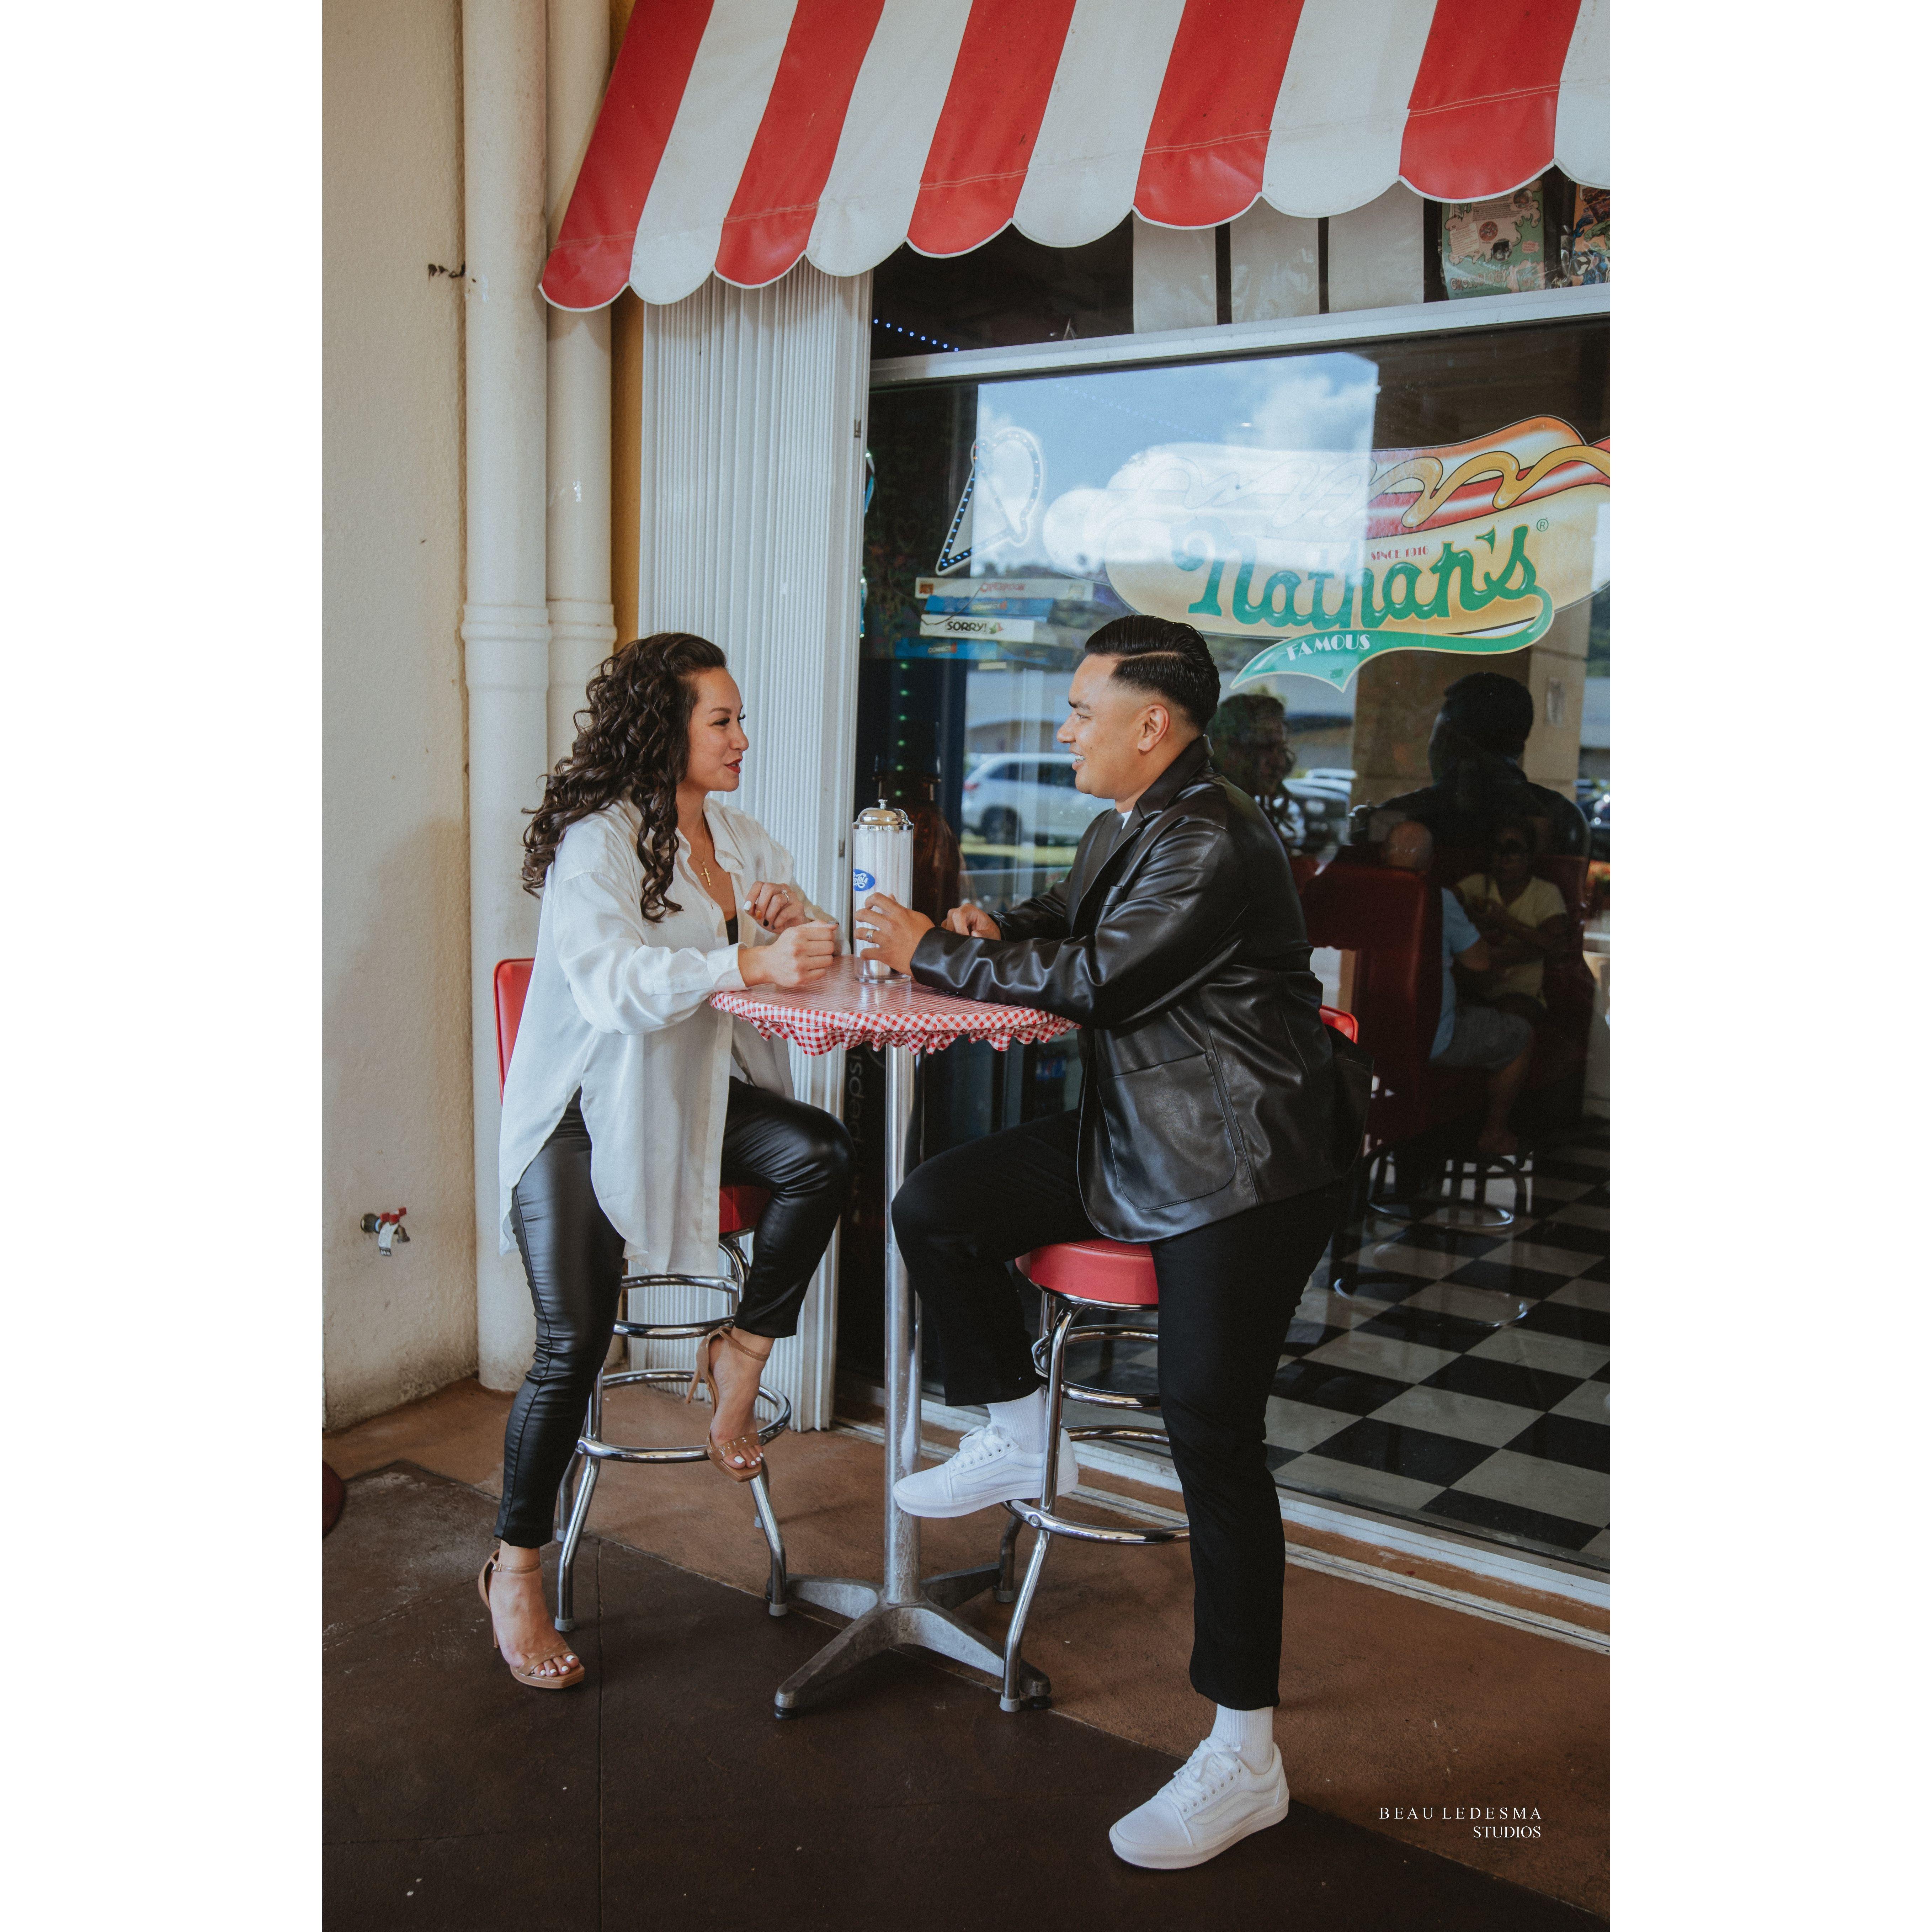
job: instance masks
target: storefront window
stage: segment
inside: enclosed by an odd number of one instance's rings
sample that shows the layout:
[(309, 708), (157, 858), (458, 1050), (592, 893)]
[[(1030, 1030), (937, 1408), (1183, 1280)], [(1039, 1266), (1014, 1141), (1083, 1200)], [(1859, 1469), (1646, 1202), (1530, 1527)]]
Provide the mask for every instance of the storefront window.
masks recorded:
[[(872, 399), (859, 794), (906, 802), (920, 819), (922, 908), (934, 916), (969, 896), (998, 910), (1058, 877), (1094, 812), (1054, 737), (1084, 640), (1110, 618), (1139, 610), (1196, 624), (1222, 666), (1223, 704), (1211, 731), (1218, 764), (1258, 800), (1290, 849), (1330, 1004), (1353, 1012), (1378, 1069), (1371, 1172), (1357, 1214), (1311, 1284), (1280, 1366), (1270, 1413), (1270, 1460), (1283, 1486), (1592, 1564), (1607, 1564), (1609, 838), (1608, 330), (1595, 319), (1168, 366), (882, 388)], [(1078, 1057), (1058, 1047), (1007, 1056), (963, 1048), (928, 1064), (922, 1116), (927, 1152), (1078, 1102)], [(864, 1284), (851, 1282), (843, 1320), (858, 1366), (866, 1352)], [(855, 1059), (850, 1100), (863, 1138), (868, 1071)], [(1120, 1351), (1114, 1372), (1151, 1377)], [(1467, 957), (1444, 969), (1445, 934)]]

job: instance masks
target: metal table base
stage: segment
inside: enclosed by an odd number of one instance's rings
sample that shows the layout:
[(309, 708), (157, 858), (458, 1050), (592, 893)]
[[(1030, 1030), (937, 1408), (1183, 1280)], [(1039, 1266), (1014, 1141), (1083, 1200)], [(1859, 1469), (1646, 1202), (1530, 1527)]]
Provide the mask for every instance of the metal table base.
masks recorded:
[[(787, 1579), (786, 1598), (847, 1616), (853, 1620), (779, 1688), (774, 1696), (776, 1716), (788, 1718), (820, 1700), (842, 1675), (884, 1649), (914, 1646), (986, 1672), (997, 1690), (1006, 1668), (1004, 1650), (953, 1614), (958, 1606), (989, 1588), (999, 1602), (1014, 1600), (1012, 1564), (1018, 1520), (1006, 1526), (998, 1558), (982, 1565), (920, 1580), (920, 1521), (898, 1509), (892, 1500), (892, 1485), (916, 1466), (920, 1432), (920, 1352), (916, 1312), (908, 1275), (892, 1234), (890, 1208), (905, 1178), (911, 1120), (915, 1055), (909, 1048), (886, 1048), (887, 1112), (886, 1265), (886, 1424), (885, 1430), (884, 1576), (878, 1585), (855, 1579), (802, 1576)], [(1050, 1681), (1022, 1660), (1020, 1685), (1028, 1703), (1042, 1707), (1051, 1699)]]

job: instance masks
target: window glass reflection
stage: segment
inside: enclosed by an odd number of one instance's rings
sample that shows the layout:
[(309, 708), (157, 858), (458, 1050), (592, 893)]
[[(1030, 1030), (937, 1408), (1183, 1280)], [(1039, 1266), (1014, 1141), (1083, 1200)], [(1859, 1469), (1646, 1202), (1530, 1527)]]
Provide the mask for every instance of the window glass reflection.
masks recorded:
[[(1378, 1068), (1360, 1210), (1312, 1284), (1277, 1377), (1270, 1451), (1282, 1483), (1592, 1563), (1607, 1562), (1610, 652), (1608, 327), (1594, 321), (1416, 338), (1341, 350), (879, 392), (869, 436), (878, 484), (866, 524), (866, 627), (859, 722), (860, 794), (904, 803), (921, 824), (922, 909), (934, 916), (965, 897), (998, 910), (1059, 877), (1102, 802), (1080, 793), (1055, 736), (1082, 642), (1101, 622), (1138, 609), (1199, 627), (1222, 667), (1223, 703), (1209, 734), (1216, 764), (1255, 797), (1288, 848), (1327, 998), (1353, 1014)], [(921, 1118), (928, 1150), (1078, 1102), (1078, 1057), (1060, 1048), (1004, 1054), (960, 1048), (928, 1064)], [(856, 1056), (848, 1119), (877, 1107)], [(848, 1274), (878, 1250), (876, 1228), (845, 1244)], [(841, 1311), (856, 1337), (865, 1328), (860, 1292)]]

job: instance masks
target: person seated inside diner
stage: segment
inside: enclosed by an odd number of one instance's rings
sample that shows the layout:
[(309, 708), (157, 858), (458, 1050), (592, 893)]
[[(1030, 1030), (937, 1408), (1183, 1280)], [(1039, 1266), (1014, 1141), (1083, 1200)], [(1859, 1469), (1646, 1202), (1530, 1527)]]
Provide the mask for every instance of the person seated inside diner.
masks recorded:
[(903, 726), (892, 756), (882, 754), (874, 760), (872, 793), (880, 803), (902, 809), (913, 822), (914, 848), (910, 902), (926, 916), (941, 921), (962, 898), (962, 856), (958, 835), (937, 801), (941, 769), (930, 724), (915, 720)]
[(1215, 766), (1256, 801), (1270, 823), (1293, 846), (1282, 812), (1281, 790), (1284, 781), (1295, 767), (1295, 753), (1288, 741), (1286, 709), (1279, 698), (1264, 692), (1237, 692), (1220, 702), (1208, 727), (1208, 747)]
[[(1519, 1151), (1518, 1139), (1508, 1126), (1509, 1117), (1527, 1075), (1534, 1049), (1534, 1027), (1519, 1012), (1459, 998), (1458, 974), (1479, 981), (1492, 973), (1495, 962), (1491, 946), (1453, 892), (1442, 890), (1442, 1010), (1429, 1058), (1432, 1066), (1483, 1070), (1487, 1076), (1485, 1116), (1475, 1143), (1479, 1153), (1507, 1157)], [(1394, 826), (1382, 850), (1385, 864), (1426, 874), (1433, 856), (1433, 838), (1426, 826), (1411, 820)]]
[(1427, 749), (1432, 784), (1377, 805), (1359, 806), (1354, 814), (1355, 842), (1385, 841), (1393, 827), (1403, 820), (1418, 820), (1430, 830), (1438, 850), (1488, 852), (1496, 828), (1505, 818), (1528, 820), (1537, 833), (1532, 850), (1556, 856), (1586, 855), (1589, 848), (1589, 827), (1575, 803), (1560, 794), (1529, 781), (1520, 766), (1535, 715), (1535, 704), (1526, 686), (1498, 671), (1476, 671), (1456, 681), (1444, 692)]
[(1459, 880), (1455, 890), (1470, 920), (1487, 943), (1490, 969), (1473, 987), (1474, 997), (1488, 1006), (1521, 1017), (1533, 1027), (1540, 1023), (1546, 1012), (1543, 990), (1546, 962), (1566, 944), (1571, 921), (1562, 892), (1555, 884), (1532, 872), (1534, 831), (1528, 821), (1510, 818), (1498, 825), (1485, 868)]

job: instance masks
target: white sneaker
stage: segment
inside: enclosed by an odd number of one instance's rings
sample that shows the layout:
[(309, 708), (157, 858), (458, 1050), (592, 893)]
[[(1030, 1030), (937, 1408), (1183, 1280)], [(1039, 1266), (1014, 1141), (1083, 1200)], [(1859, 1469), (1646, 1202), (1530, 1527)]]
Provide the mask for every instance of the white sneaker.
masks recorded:
[(1282, 1821), (1289, 1810), (1289, 1793), (1278, 1747), (1272, 1746), (1270, 1766), (1259, 1774), (1250, 1771), (1237, 1752), (1212, 1738), (1204, 1740), (1160, 1792), (1116, 1822), (1110, 1830), (1110, 1842), (1118, 1856), (1136, 1866), (1156, 1869), (1182, 1869), (1206, 1862), (1246, 1836)]
[[(964, 1434), (955, 1454), (945, 1462), (903, 1477), (893, 1486), (894, 1501), (908, 1514), (926, 1519), (953, 1519), (1008, 1500), (1038, 1498), (1044, 1486), (1045, 1452), (1028, 1455), (1002, 1426), (991, 1424)], [(1071, 1440), (1064, 1430), (1060, 1434), (1058, 1487), (1069, 1489), (1078, 1480), (1078, 1469)]]

